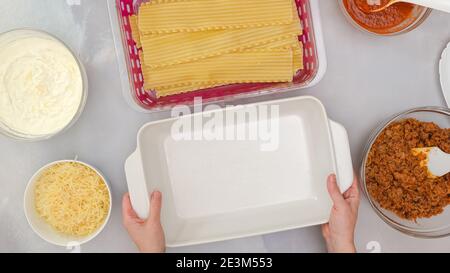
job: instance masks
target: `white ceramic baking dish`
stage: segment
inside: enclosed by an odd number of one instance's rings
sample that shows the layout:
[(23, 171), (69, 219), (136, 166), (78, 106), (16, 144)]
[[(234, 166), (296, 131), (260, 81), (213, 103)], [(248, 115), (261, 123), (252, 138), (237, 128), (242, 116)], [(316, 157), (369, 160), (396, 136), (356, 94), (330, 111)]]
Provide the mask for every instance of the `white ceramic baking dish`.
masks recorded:
[[(321, 102), (314, 97), (305, 96), (294, 98), (214, 110), (150, 123), (142, 127), (138, 133), (137, 150), (125, 162), (125, 172), (133, 206), (139, 216), (144, 219), (148, 217), (149, 207), (149, 192), (158, 189), (163, 193), (163, 205), (162, 220), (166, 235), (166, 239), (168, 247), (183, 246), (263, 234), (325, 223), (328, 220), (332, 204), (326, 189), (326, 179), (329, 174), (336, 173), (341, 190), (344, 191), (350, 187), (353, 179), (353, 171), (347, 133), (343, 126), (328, 119), (325, 109)], [(279, 130), (278, 149), (270, 151), (261, 150), (264, 140), (179, 140), (173, 129), (176, 123), (202, 117), (203, 126), (207, 124), (211, 117), (218, 114), (224, 116), (233, 111), (258, 109), (277, 105), (279, 110), (278, 126)], [(257, 122), (271, 121), (275, 115), (258, 116)], [(246, 126), (252, 122), (247, 121)]]

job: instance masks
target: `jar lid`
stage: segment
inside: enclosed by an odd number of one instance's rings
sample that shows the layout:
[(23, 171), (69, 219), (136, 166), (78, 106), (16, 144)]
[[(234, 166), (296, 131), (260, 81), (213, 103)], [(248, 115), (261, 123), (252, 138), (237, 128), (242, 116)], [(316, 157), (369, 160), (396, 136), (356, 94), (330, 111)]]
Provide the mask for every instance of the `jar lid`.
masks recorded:
[(444, 50), (445, 51), (443, 51), (439, 67), (440, 79), (443, 93), (448, 107), (450, 107), (450, 42)]

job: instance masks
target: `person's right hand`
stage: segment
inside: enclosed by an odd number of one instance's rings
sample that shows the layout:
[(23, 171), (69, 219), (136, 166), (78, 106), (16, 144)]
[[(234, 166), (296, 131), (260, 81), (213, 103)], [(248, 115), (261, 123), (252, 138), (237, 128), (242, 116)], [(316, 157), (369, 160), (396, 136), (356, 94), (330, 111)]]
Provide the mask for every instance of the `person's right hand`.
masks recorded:
[(146, 253), (161, 253), (165, 252), (165, 238), (163, 229), (160, 221), (160, 217), (162, 204), (162, 194), (158, 191), (154, 191), (151, 195), (149, 219), (145, 220), (140, 219), (135, 212), (132, 207), (129, 194), (125, 194), (123, 198), (122, 208), (123, 212), (123, 223), (132, 239), (140, 251)]
[(331, 174), (328, 178), (327, 185), (328, 191), (334, 204), (330, 216), (329, 223), (323, 225), (322, 230), (323, 236), (326, 242), (328, 251), (331, 252), (343, 252), (352, 253), (356, 252), (354, 241), (354, 234), (357, 218), (360, 199), (357, 179), (355, 178), (351, 187), (342, 195), (337, 184), (336, 176)]

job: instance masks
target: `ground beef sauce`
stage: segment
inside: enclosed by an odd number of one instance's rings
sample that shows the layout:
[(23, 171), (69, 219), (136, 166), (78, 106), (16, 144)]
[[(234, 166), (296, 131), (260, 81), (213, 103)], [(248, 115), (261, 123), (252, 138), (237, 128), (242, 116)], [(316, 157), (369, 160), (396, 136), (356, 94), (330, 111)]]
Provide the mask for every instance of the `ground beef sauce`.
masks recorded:
[(370, 31), (378, 33), (387, 33), (392, 32), (391, 28), (392, 29), (398, 26), (413, 16), (413, 12), (416, 6), (412, 4), (406, 3), (397, 3), (392, 5), (388, 7), (382, 11), (371, 13), (367, 13), (362, 10), (361, 7), (368, 7), (364, 10), (370, 10), (370, 7), (380, 7), (378, 6), (371, 6), (367, 4), (367, 0), (343, 0), (343, 3), (350, 16), (352, 17), (354, 21), (362, 27)]
[(423, 122), (413, 119), (407, 119), (392, 124), (385, 129), (376, 140), (369, 153), (366, 165), (366, 183), (369, 194), (383, 208), (393, 212), (403, 219), (414, 220), (421, 218), (428, 218), (443, 212), (444, 207), (450, 204), (450, 174), (434, 179), (428, 177), (427, 168), (419, 165), (421, 158), (413, 155), (412, 148), (437, 147), (450, 154), (450, 129), (442, 129), (434, 123)]

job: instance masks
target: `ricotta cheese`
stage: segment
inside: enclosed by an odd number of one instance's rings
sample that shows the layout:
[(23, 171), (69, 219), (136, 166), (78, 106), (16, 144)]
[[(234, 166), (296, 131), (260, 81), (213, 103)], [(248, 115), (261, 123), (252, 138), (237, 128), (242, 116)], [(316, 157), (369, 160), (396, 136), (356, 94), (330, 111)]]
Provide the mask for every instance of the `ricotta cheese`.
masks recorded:
[(54, 134), (66, 127), (72, 121), (80, 106), (83, 95), (83, 80), (80, 68), (77, 61), (70, 51), (60, 42), (55, 39), (42, 35), (32, 35), (30, 31), (25, 35), (13, 31), (0, 37), (0, 127), (27, 135), (38, 136)]

